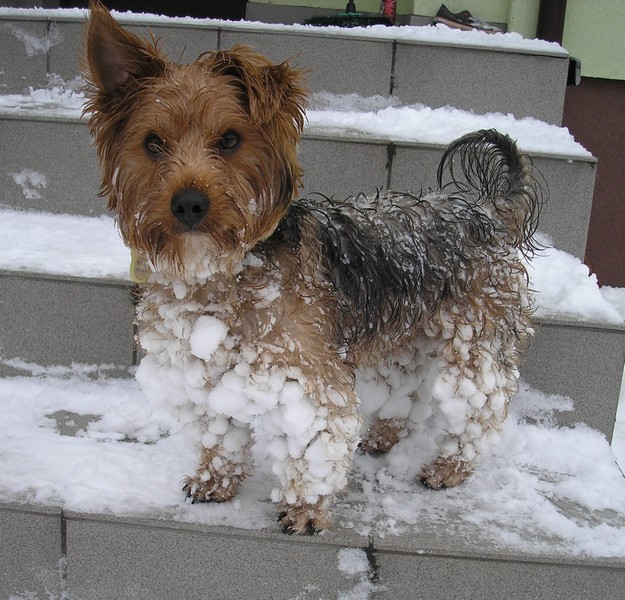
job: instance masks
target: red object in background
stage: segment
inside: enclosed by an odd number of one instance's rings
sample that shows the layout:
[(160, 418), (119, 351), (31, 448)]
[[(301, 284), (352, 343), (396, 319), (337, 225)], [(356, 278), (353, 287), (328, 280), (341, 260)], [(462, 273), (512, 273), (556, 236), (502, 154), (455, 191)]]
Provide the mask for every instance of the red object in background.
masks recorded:
[(581, 84), (577, 87), (567, 89), (564, 109), (563, 124), (574, 135), (575, 139), (590, 151), (598, 160), (595, 185), (585, 257), (585, 264), (598, 276), (599, 284), (615, 287), (625, 287), (625, 146), (625, 118), (623, 114), (625, 103), (625, 81), (582, 77)]
[(380, 8), (382, 15), (388, 17), (394, 24), (396, 16), (396, 0), (382, 0)]

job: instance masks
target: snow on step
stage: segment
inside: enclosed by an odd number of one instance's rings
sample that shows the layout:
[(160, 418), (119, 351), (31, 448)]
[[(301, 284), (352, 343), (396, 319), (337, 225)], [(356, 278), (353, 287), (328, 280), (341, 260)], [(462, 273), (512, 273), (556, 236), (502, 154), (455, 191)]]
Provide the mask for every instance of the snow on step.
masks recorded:
[[(356, 94), (339, 95), (327, 93), (312, 94), (304, 135), (323, 135), (392, 142), (423, 144), (446, 145), (462, 135), (475, 130), (493, 128), (510, 135), (524, 152), (576, 158), (591, 158), (592, 154), (574, 140), (568, 129), (549, 124), (531, 117), (517, 119), (512, 114), (490, 113), (482, 115), (452, 107), (434, 108), (418, 104), (402, 107), (394, 97), (362, 97)], [(22, 115), (34, 118), (80, 119), (85, 99), (83, 94), (77, 91), (80, 81), (65, 82), (56, 80), (46, 89), (32, 89), (28, 95), (0, 95), (0, 115)]]
[(0, 213), (0, 269), (92, 278), (129, 279), (130, 252), (123, 244), (113, 219), (107, 216), (87, 217), (30, 212), (2, 209)]
[(464, 134), (481, 129), (496, 129), (514, 139), (522, 151), (532, 154), (542, 154), (578, 158), (591, 158), (592, 154), (574, 140), (568, 129), (549, 124), (531, 117), (517, 119), (513, 115), (498, 113), (478, 114), (449, 106), (441, 108), (433, 108), (419, 104), (402, 106), (393, 98), (374, 97), (364, 98), (355, 94), (341, 95), (318, 93), (312, 96), (310, 108), (307, 113), (308, 122), (305, 130), (306, 134), (321, 134), (356, 137), (364, 140), (372, 138), (385, 141), (437, 145), (447, 145)]

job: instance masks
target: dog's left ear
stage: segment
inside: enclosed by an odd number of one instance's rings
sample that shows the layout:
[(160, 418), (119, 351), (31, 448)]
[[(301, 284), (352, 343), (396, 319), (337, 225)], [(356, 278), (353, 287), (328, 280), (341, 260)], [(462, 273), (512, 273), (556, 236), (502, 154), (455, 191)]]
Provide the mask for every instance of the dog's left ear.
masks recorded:
[(241, 89), (243, 100), (253, 121), (259, 125), (266, 125), (277, 117), (291, 118), (300, 133), (303, 127), (305, 111), (307, 106), (308, 90), (305, 84), (306, 75), (304, 70), (292, 67), (288, 63), (274, 64), (248, 47), (239, 45), (228, 51), (220, 51), (213, 54), (214, 71), (220, 74), (232, 76)]
[(142, 78), (159, 76), (165, 68), (165, 59), (161, 55), (155, 42), (150, 43), (123, 29), (100, 2), (92, 0), (89, 5), (90, 9), (82, 68), (84, 78), (108, 98), (123, 97), (131, 85)]

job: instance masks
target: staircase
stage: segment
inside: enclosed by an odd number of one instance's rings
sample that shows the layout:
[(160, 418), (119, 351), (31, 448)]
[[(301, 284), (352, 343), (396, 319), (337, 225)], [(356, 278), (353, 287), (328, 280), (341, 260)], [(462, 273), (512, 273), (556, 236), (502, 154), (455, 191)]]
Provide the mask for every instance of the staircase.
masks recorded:
[[(395, 600), (423, 598), (617, 598), (625, 586), (625, 558), (587, 558), (566, 552), (528, 552), (490, 544), (476, 527), (447, 514), (443, 523), (418, 522), (409, 532), (386, 537), (357, 528), (341, 527), (309, 539), (285, 537), (274, 528), (257, 531), (179, 522), (165, 515), (137, 518), (67, 511), (62, 507), (22, 503), (19, 498), (8, 498), (0, 506), (0, 596), (16, 598), (26, 590), (35, 598), (250, 598), (386, 598)], [(248, 43), (275, 61), (288, 60), (314, 70), (309, 83), (313, 92), (392, 96), (401, 104), (421, 103), (435, 108), (449, 105), (479, 113), (500, 112), (560, 125), (569, 57), (560, 47), (513, 41), (503, 48), (471, 35), (440, 41), (429, 32), (407, 33), (401, 29), (374, 29), (365, 36), (355, 31), (142, 17), (125, 15), (119, 18), (132, 31), (143, 35), (150, 27), (169, 56), (186, 62), (203, 52)], [(137, 359), (133, 341), (133, 310), (130, 281), (123, 275), (101, 277), (38, 271), (25, 265), (5, 266), (0, 273), (0, 373), (8, 377), (26, 372), (12, 358), (41, 365), (108, 364), (122, 378)], [(19, 109), (0, 106), (0, 206), (23, 210), (89, 216), (105, 214), (105, 202), (98, 196), (98, 165), (80, 109), (55, 110), (43, 102)], [(572, 397), (575, 411), (556, 414), (561, 424), (585, 423), (611, 439), (623, 370), (625, 327), (597, 322), (583, 322), (562, 315), (539, 319), (539, 329), (521, 373), (533, 388)], [(434, 184), (434, 174), (445, 145), (368, 136), (345, 129), (325, 130), (309, 126), (305, 132), (300, 155), (305, 171), (304, 190), (340, 197), (382, 187), (417, 191)], [(82, 31), (83, 11), (23, 11), (0, 8), (0, 94), (22, 94), (29, 88), (45, 88), (51, 73), (68, 81), (76, 77)], [(534, 163), (549, 187), (549, 199), (539, 226), (560, 249), (583, 258), (597, 161), (590, 156), (533, 153)], [(601, 516), (607, 527), (625, 527), (625, 515), (607, 514)], [(45, 175), (45, 184), (34, 178), (30, 189), (15, 173)], [(563, 515), (575, 515), (579, 506), (560, 506)]]

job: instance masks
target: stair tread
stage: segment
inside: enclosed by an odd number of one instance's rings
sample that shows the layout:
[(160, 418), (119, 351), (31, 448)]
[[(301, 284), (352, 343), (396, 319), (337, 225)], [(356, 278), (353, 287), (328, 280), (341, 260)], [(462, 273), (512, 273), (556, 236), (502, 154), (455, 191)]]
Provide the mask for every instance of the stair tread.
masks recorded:
[[(109, 216), (87, 217), (0, 208), (0, 269), (7, 271), (46, 274), (74, 277), (116, 279), (128, 282), (130, 256), (119, 235), (113, 218)], [(538, 317), (555, 317), (617, 325), (625, 325), (622, 309), (625, 291), (610, 289), (606, 297), (598, 286), (597, 279), (578, 258), (550, 246), (548, 238), (539, 236), (546, 249), (540, 251), (527, 263), (532, 287), (535, 291)], [(37, 193), (32, 181), (22, 184), (32, 193)], [(35, 173), (32, 178), (37, 181)]]
[(90, 217), (19, 211), (8, 209), (0, 209), (0, 244), (1, 249), (0, 269), (13, 271), (87, 278), (97, 278), (129, 280), (130, 253), (121, 240), (113, 218), (108, 216)]
[[(305, 134), (309, 136), (322, 135), (330, 137), (346, 137), (362, 141), (377, 140), (388, 142), (446, 146), (455, 139), (469, 132), (492, 128), (509, 135), (515, 140), (522, 151), (535, 155), (547, 155), (586, 159), (592, 159), (592, 154), (576, 141), (566, 128), (555, 126), (531, 117), (517, 118), (510, 114), (494, 113), (480, 114), (452, 107), (434, 108), (423, 105), (398, 106), (390, 104), (386, 99), (377, 98), (378, 106), (371, 110), (359, 110), (358, 106), (367, 103), (368, 99), (352, 96), (313, 95), (312, 109), (308, 110)], [(327, 105), (327, 109), (315, 109), (315, 103), (319, 98)], [(370, 102), (375, 103), (375, 97)]]
[[(414, 483), (419, 455), (409, 460), (401, 445), (385, 457), (357, 456), (348, 491), (340, 497), (334, 511), (335, 531), (317, 537), (319, 543), (363, 544), (370, 538), (376, 548), (403, 552), (507, 558), (559, 557), (563, 559), (615, 558), (625, 560), (625, 480), (603, 435), (587, 427), (561, 428), (551, 425), (550, 411), (568, 408), (566, 399), (523, 388), (512, 404), (501, 442), (464, 485), (441, 492), (428, 491)], [(35, 502), (76, 513), (87, 513), (104, 520), (112, 516), (159, 520), (160, 524), (179, 529), (205, 527), (228, 533), (231, 526), (250, 537), (279, 534), (275, 521), (275, 508), (268, 500), (275, 482), (262, 450), (255, 450), (257, 467), (233, 502), (220, 505), (193, 505), (185, 502), (179, 486), (180, 477), (194, 469), (194, 454), (185, 449), (178, 433), (159, 438), (157, 431), (168, 422), (151, 411), (133, 380), (93, 379), (95, 368), (46, 369), (29, 366), (36, 377), (0, 378), (3, 468), (0, 474), (0, 499), (5, 502)]]

